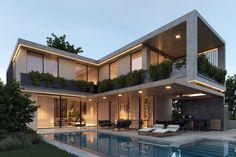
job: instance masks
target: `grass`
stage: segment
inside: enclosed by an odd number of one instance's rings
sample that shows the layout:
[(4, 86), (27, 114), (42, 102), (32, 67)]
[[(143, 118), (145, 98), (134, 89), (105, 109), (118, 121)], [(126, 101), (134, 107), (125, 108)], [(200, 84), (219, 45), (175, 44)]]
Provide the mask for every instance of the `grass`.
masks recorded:
[(70, 154), (65, 151), (61, 150), (54, 146), (46, 143), (40, 143), (42, 144), (31, 145), (30, 147), (19, 149), (8, 151), (0, 151), (0, 157), (77, 157), (75, 156)]

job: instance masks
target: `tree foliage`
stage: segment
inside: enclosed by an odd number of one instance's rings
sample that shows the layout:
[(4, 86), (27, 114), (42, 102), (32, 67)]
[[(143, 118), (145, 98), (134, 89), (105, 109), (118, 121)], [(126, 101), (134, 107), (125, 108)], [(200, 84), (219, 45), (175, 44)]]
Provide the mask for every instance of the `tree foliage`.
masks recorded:
[(21, 93), (21, 89), (19, 85), (16, 81), (12, 81), (12, 82), (5, 85), (0, 80), (0, 128), (9, 132), (21, 131), (26, 129), (27, 128), (27, 124), (33, 121), (34, 114), (37, 109), (37, 107), (32, 104), (33, 102), (29, 99), (29, 95), (24, 95)]
[(83, 51), (81, 47), (75, 48), (73, 44), (71, 44), (67, 41), (66, 40), (66, 35), (59, 36), (59, 37), (53, 33), (52, 34), (51, 33), (52, 37), (48, 37), (46, 38), (47, 40), (47, 45), (50, 47), (56, 48), (61, 50), (69, 52), (73, 54), (75, 54), (82, 53)]
[(225, 102), (228, 106), (229, 112), (230, 110), (231, 118), (232, 119), (236, 119), (236, 98), (235, 94), (236, 90), (236, 75), (232, 76), (228, 76), (227, 80), (226, 81), (226, 87), (225, 98)]

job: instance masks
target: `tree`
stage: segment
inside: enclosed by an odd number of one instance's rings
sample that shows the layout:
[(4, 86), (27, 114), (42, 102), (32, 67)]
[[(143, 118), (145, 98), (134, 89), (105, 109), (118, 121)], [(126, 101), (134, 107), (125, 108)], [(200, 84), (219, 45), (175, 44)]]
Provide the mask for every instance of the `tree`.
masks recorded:
[(15, 81), (13, 81), (5, 85), (4, 85), (2, 81), (0, 81), (0, 128), (8, 131), (9, 132), (21, 131), (27, 128), (27, 124), (33, 121), (34, 115), (37, 109), (37, 106), (34, 106), (32, 101), (29, 99), (29, 95), (25, 95), (21, 93), (21, 89), (19, 83)]
[(71, 52), (69, 53), (75, 54), (82, 53), (83, 51), (81, 47), (75, 48), (74, 49), (74, 45), (69, 43), (70, 42), (66, 41), (66, 35), (60, 36), (59, 37), (57, 36), (53, 33), (52, 34), (51, 33), (52, 37), (48, 37), (46, 38), (47, 40), (47, 45), (50, 47), (56, 48), (64, 51)]
[(236, 75), (232, 76), (228, 76), (227, 80), (226, 81), (226, 87), (225, 98), (225, 102), (228, 106), (228, 108), (230, 112), (231, 116), (230, 114), (230, 119), (236, 119), (236, 98), (235, 94), (236, 90)]

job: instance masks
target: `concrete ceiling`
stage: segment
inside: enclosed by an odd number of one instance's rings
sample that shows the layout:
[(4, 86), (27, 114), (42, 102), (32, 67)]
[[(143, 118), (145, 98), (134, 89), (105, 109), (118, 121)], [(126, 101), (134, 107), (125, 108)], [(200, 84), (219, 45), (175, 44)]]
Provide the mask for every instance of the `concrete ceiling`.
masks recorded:
[[(177, 58), (185, 56), (186, 52), (186, 22), (184, 22), (180, 24), (150, 39), (144, 42), (144, 44), (151, 47), (159, 50), (162, 51), (173, 58)], [(176, 35), (180, 35), (180, 39), (176, 39)]]
[[(170, 84), (171, 88), (172, 89), (168, 89), (164, 88), (167, 86), (160, 86), (151, 88), (143, 89), (142, 90), (142, 94), (139, 94), (138, 91), (132, 91), (124, 93), (119, 93), (108, 95), (106, 95), (106, 99), (104, 100), (102, 96), (95, 98), (96, 101), (101, 101), (114, 100), (118, 98), (121, 100), (123, 99), (127, 101), (128, 97), (136, 97), (136, 98), (140, 96), (144, 97), (151, 96), (156, 96), (168, 98), (173, 99), (193, 99), (204, 98), (215, 97), (215, 95), (214, 95), (188, 87), (182, 85), (176, 84)], [(207, 95), (203, 96), (197, 97), (192, 97), (184, 96), (182, 95), (191, 94), (195, 94), (197, 93), (203, 93)], [(119, 94), (123, 95), (120, 97), (117, 95)]]
[[(186, 54), (186, 22), (184, 22), (180, 24), (159, 34), (154, 37), (151, 38), (144, 42), (145, 45), (154, 49), (159, 50), (163, 52), (174, 59), (180, 58), (185, 56)], [(199, 53), (205, 51), (224, 45), (224, 44), (206, 24), (199, 18), (198, 19), (198, 51)], [(180, 35), (180, 39), (176, 39), (176, 35)]]
[(215, 34), (199, 17), (198, 19), (198, 51), (199, 53), (202, 52), (224, 45), (224, 44)]

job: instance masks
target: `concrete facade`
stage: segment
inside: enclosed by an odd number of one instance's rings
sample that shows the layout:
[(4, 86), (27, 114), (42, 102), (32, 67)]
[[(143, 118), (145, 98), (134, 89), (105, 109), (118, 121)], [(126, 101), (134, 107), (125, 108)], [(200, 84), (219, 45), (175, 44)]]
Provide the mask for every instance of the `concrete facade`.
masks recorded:
[[(141, 52), (142, 56), (142, 69), (147, 71), (151, 63), (151, 50), (156, 52), (158, 56), (163, 56), (164, 60), (168, 59), (174, 62), (173, 71), (168, 79), (152, 82), (147, 76), (143, 84), (102, 93), (91, 94), (85, 93), (75, 94), (71, 95), (59, 89), (43, 89), (31, 87), (25, 87), (27, 92), (32, 93), (32, 100), (36, 100), (39, 106), (38, 98), (40, 94), (56, 95), (57, 96), (65, 95), (78, 98), (80, 102), (87, 102), (90, 117), (97, 115), (97, 120), (105, 120), (113, 118), (112, 120), (118, 119), (119, 115), (111, 116), (118, 109), (117, 104), (122, 102), (118, 101), (117, 95), (122, 93), (123, 96), (130, 97), (136, 97), (134, 103), (130, 103), (130, 99), (125, 99), (122, 104), (133, 104), (140, 105), (139, 99), (147, 97), (153, 97), (153, 123), (157, 120), (162, 121), (168, 121), (172, 120), (172, 100), (183, 95), (199, 93), (204, 93), (206, 96), (199, 99), (184, 100), (183, 110), (183, 114), (191, 114), (197, 118), (211, 119), (212, 129), (220, 129), (224, 128), (224, 96), (225, 85), (216, 82), (208, 77), (198, 74), (198, 56), (202, 50), (209, 50), (213, 48), (218, 48), (219, 68), (225, 69), (225, 42), (196, 10), (187, 14), (133, 42), (102, 58), (98, 60), (95, 60), (78, 55), (73, 54), (35, 43), (21, 39), (19, 39), (10, 64), (13, 68), (9, 68), (8, 72), (16, 81), (21, 81), (21, 73), (27, 73), (27, 51), (38, 53), (42, 55), (45, 54), (58, 57), (58, 75), (68, 80), (76, 80), (76, 65), (79, 64), (85, 65), (89, 70), (89, 66), (95, 67), (95, 72), (97, 68), (99, 73), (95, 73), (90, 77), (97, 78), (93, 76), (98, 74), (98, 80), (91, 80), (95, 82), (110, 78), (110, 64), (117, 61), (117, 76), (124, 75), (131, 71), (131, 55), (137, 52)], [(186, 59), (186, 65), (178, 69), (175, 68), (176, 62), (183, 60)], [(93, 112), (94, 106), (87, 99), (95, 99), (98, 104), (97, 112)], [(204, 35), (210, 38), (209, 43), (201, 40)], [(134, 116), (137, 120), (137, 115), (131, 113), (129, 117)], [(30, 126), (36, 127), (35, 120)], [(143, 91), (142, 95), (137, 95), (138, 91)], [(88, 116), (86, 122), (92, 123)], [(170, 90), (165, 89), (166, 86), (171, 86)], [(102, 100), (101, 97), (107, 97), (107, 100)], [(47, 110), (52, 110), (51, 105)], [(178, 34), (181, 38), (176, 38)], [(88, 82), (90, 79), (87, 74)], [(41, 103), (47, 104), (46, 101)], [(112, 107), (109, 106), (111, 102)], [(139, 114), (139, 121), (141, 120)], [(130, 110), (129, 108), (124, 110)]]

